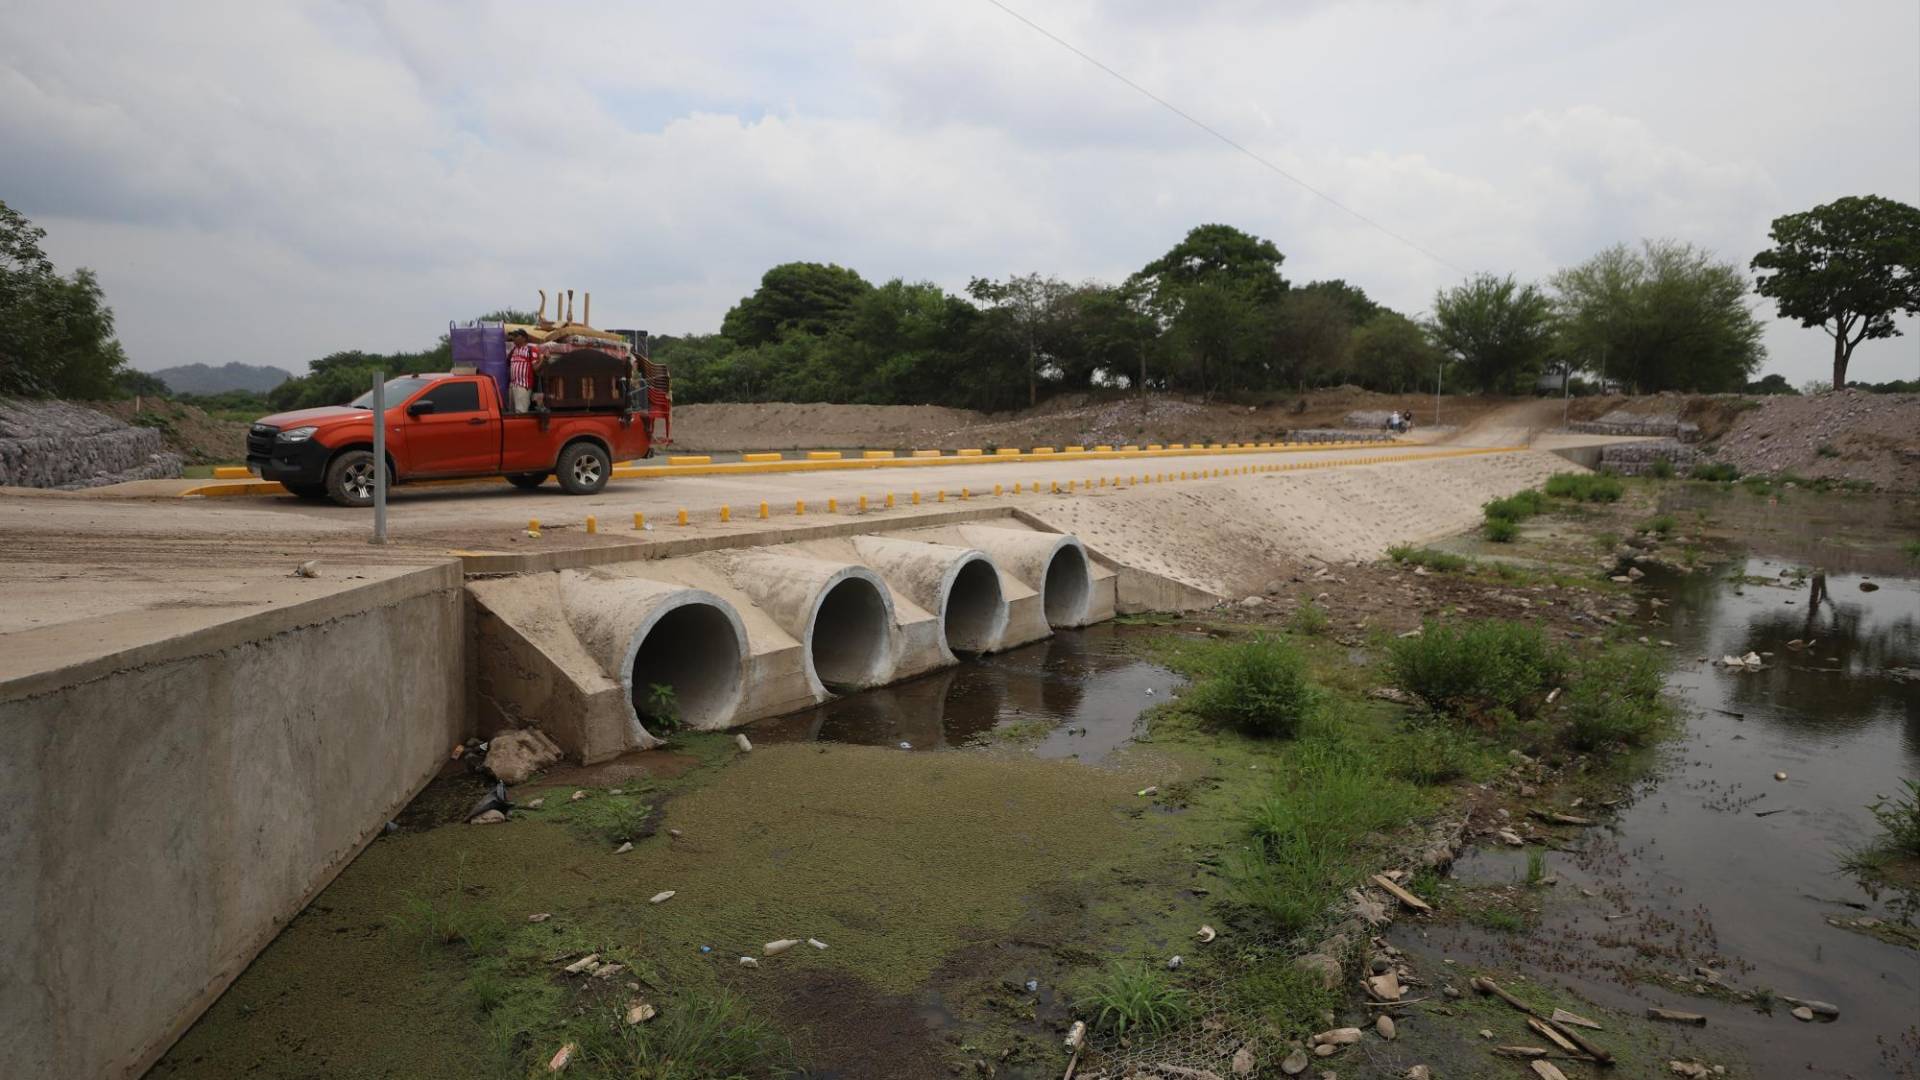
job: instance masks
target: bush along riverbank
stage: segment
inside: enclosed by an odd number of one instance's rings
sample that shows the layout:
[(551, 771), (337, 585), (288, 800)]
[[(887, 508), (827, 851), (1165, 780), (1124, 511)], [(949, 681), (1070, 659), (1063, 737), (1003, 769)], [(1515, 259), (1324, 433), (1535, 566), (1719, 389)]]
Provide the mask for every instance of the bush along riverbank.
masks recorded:
[[(1126, 619), (1127, 645), (1190, 678), (1186, 690), (1111, 707), (1141, 711), (1135, 742), (1096, 765), (1036, 758), (1025, 734), (1060, 679), (1042, 668), (1002, 706), (998, 735), (939, 752), (804, 741), (739, 746), (730, 735), (678, 734), (671, 750), (539, 777), (513, 789), (503, 823), (465, 824), (489, 780), (454, 768), (298, 917), (157, 1067), (154, 1076), (239, 1077), (375, 1074), (422, 1076), (759, 1077), (811, 1071), (843, 1076), (1294, 1075), (1311, 1066), (1357, 1076), (1429, 1065), (1438, 1076), (1483, 1075), (1487, 1051), (1473, 1032), (1435, 1042), (1486, 1007), (1523, 1015), (1460, 972), (1421, 969), (1383, 937), (1392, 920), (1527, 919), (1449, 890), (1444, 870), (1466, 843), (1550, 845), (1606, 819), (1674, 723), (1658, 679), (1673, 650), (1630, 626), (1642, 607), (1614, 549), (1685, 564), (1684, 549), (1705, 546), (1695, 517), (1642, 533), (1652, 497), (1633, 483), (1613, 502), (1543, 497), (1511, 543), (1463, 539), (1461, 551), (1407, 550), (1373, 565), (1281, 567), (1263, 594), (1206, 614)], [(1602, 1049), (1641, 1076), (1664, 1070), (1671, 1046), (1609, 1025)], [(1500, 988), (1544, 1007), (1527, 982), (1488, 968)]]

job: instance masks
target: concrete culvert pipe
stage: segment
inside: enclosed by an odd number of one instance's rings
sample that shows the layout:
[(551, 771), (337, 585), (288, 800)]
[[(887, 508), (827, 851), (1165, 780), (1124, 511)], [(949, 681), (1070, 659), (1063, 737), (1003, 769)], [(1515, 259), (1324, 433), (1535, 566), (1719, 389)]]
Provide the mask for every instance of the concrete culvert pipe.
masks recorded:
[(763, 552), (741, 554), (729, 564), (729, 576), (768, 616), (803, 645), (808, 675), (817, 686), (838, 690), (865, 688), (886, 683), (895, 669), (894, 613), (891, 596), (884, 582), (868, 567), (794, 555)]
[(987, 554), (975, 549), (889, 537), (863, 536), (853, 538), (857, 552), (899, 593), (940, 619), (942, 639), (951, 653), (982, 653), (998, 648), (1008, 624), (1008, 605), (1001, 588), (999, 569)]
[[(632, 724), (644, 732), (646, 717), (655, 717), (671, 703), (681, 724), (696, 729), (719, 729), (728, 726), (741, 702), (748, 649), (744, 626), (732, 606), (712, 593), (669, 583), (597, 571), (563, 571), (560, 590), (568, 621), (578, 638), (611, 679), (617, 680), (625, 693)], [(655, 692), (654, 686), (669, 688), (670, 694)]]
[(1088, 620), (1092, 597), (1092, 569), (1083, 544), (1072, 535), (978, 525), (962, 525), (959, 531), (966, 541), (990, 555), (998, 565), (1041, 594), (1047, 623), (1053, 628), (1082, 627)]

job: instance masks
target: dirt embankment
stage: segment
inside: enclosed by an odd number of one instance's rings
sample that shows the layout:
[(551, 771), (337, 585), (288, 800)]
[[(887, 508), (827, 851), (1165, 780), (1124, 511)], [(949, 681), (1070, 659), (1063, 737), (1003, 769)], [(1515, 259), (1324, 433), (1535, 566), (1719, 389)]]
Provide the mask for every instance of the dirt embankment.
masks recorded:
[(88, 403), (88, 407), (107, 414), (133, 426), (150, 428), (159, 432), (168, 449), (190, 464), (239, 463), (245, 460), (245, 440), (248, 423), (215, 418), (196, 407), (165, 399), (145, 398)]
[[(1347, 386), (1255, 405), (1206, 402), (1174, 395), (1072, 394), (1058, 396), (1030, 410), (997, 414), (932, 406), (891, 406), (778, 403), (724, 403), (681, 406), (675, 410), (674, 447), (683, 450), (774, 450), (861, 447), (904, 449), (982, 448), (1273, 439), (1298, 430), (1382, 425), (1369, 415), (1411, 410), (1421, 425), (1433, 426), (1434, 402), (1432, 395), (1386, 395)], [(1467, 423), (1508, 402), (1508, 398), (1443, 398), (1440, 415), (1448, 426)]]

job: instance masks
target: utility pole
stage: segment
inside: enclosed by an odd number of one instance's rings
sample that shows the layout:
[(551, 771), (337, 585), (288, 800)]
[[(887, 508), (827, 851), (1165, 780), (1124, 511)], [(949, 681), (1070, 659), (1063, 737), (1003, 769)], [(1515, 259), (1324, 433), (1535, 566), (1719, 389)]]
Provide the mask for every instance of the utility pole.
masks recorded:
[(383, 371), (375, 371), (372, 392), (373, 426), (374, 486), (373, 492), (374, 530), (371, 543), (383, 546), (387, 541), (386, 504), (387, 471), (386, 464), (386, 408)]

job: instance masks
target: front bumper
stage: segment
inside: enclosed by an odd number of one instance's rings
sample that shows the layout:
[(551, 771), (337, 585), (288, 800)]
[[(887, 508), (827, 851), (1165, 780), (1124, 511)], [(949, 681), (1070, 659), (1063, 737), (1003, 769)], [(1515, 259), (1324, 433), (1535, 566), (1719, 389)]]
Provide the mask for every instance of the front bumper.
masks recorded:
[(292, 443), (274, 442), (270, 451), (264, 454), (258, 453), (255, 446), (250, 445), (246, 464), (266, 480), (297, 484), (316, 485), (324, 483), (326, 468), (332, 453), (328, 448), (312, 439)]

